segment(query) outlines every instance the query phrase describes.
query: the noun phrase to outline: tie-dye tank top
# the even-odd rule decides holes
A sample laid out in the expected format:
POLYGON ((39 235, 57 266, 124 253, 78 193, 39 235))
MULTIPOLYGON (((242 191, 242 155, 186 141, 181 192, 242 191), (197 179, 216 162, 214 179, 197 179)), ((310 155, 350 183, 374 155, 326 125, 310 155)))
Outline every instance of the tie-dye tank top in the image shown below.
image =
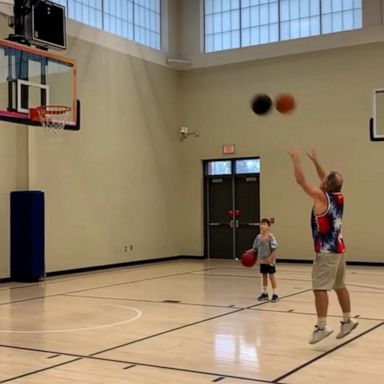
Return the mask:
POLYGON ((346 251, 342 235, 342 228, 341 230, 344 202, 344 198, 341 192, 335 193, 326 193, 327 201, 327 210, 322 214, 318 215, 314 213, 313 208, 311 214, 311 221, 312 233, 314 244, 315 253, 343 253, 346 251))

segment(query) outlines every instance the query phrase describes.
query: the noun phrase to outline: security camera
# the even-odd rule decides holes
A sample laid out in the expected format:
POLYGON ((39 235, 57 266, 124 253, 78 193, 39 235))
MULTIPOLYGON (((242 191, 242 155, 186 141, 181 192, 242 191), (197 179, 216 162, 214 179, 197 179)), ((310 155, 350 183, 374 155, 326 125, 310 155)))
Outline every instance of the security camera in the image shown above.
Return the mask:
POLYGON ((185 140, 187 138, 192 135, 196 137, 200 136, 195 132, 190 132, 188 127, 184 126, 181 126, 179 130, 179 134, 181 141, 185 140))
POLYGON ((180 129, 180 134, 186 136, 188 135, 188 131, 189 131, 188 127, 184 126, 183 125, 180 129))

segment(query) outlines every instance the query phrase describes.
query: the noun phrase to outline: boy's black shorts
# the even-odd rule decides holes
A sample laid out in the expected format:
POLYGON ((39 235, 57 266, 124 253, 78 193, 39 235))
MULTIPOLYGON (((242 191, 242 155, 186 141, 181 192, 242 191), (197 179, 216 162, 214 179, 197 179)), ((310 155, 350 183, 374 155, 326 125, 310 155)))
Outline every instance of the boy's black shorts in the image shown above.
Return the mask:
POLYGON ((267 264, 260 264, 260 273, 263 274, 274 274, 276 271, 275 265, 267 264))

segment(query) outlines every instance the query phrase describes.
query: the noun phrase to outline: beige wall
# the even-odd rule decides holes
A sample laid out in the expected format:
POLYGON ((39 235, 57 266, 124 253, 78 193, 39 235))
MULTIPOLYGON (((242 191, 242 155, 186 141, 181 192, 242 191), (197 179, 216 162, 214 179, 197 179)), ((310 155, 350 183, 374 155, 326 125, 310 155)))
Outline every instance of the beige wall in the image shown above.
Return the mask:
POLYGON ((78 96, 81 100, 81 130, 77 132, 66 132, 62 143, 53 143, 46 140, 43 129, 0 123, 1 148, 0 253, 0 277, 9 277, 9 193, 13 190, 41 190, 45 192, 46 226, 46 272, 180 255, 182 251, 180 229, 183 218, 178 210, 180 199, 179 187, 182 183, 182 172, 178 155, 179 141, 177 130, 179 116, 177 110, 179 73, 155 62, 165 63, 163 54, 128 43, 110 35, 100 37, 97 33, 93 35, 93 43, 88 37, 93 34, 89 29, 70 23, 77 33, 85 38, 69 37, 67 55, 76 58, 78 65, 78 96), (117 50, 105 48, 107 41, 118 42, 117 50), (134 45, 132 55, 126 54, 134 45))
MULTIPOLYGON (((222 158, 222 144, 236 144, 237 156, 260 156, 262 165, 261 182, 261 215, 276 217, 274 229, 281 246, 280 257, 306 260, 312 256, 308 219, 311 202, 294 183, 287 149, 295 145, 303 151, 316 147, 326 166, 339 169, 345 176, 346 211, 344 231, 351 259, 361 261, 382 261, 381 232, 381 202, 384 186, 382 175, 383 143, 369 142, 368 121, 372 113, 372 89, 384 86, 384 48, 382 40, 382 26, 375 23, 366 30, 343 35, 346 48, 332 36, 288 43, 285 49, 282 44, 210 55, 188 52, 193 65, 190 71, 177 71, 164 65, 167 54, 155 51, 69 21, 69 54, 78 61, 78 85, 82 108, 82 126, 80 132, 66 132, 62 144, 50 143, 45 140, 42 129, 0 123, 1 162, 0 205, 0 277, 9 277, 9 192, 20 189, 41 189, 46 194, 46 256, 47 272, 53 271, 179 255, 203 255, 202 159, 222 158), (264 117, 254 116, 249 107, 249 100, 255 93, 265 92, 273 96, 282 91, 289 91, 297 98, 298 108, 290 117, 275 113, 264 117), (182 124, 201 135, 180 142, 177 131, 182 124), (133 251, 124 252, 124 247, 133 244, 133 251), (329 49, 321 49, 322 42, 329 49), (228 65, 217 65, 220 60, 228 65)), ((179 46, 179 57, 184 57, 190 46, 198 47, 201 36, 197 35, 195 41, 181 32, 178 39, 169 44, 171 54, 179 46), (180 47, 188 39, 184 52, 180 47)), ((179 3, 171 2, 173 24, 179 15, 187 15, 186 1, 179 3)), ((303 159, 308 176, 313 182, 317 181, 308 161, 303 159)), ((190 2, 192 15, 201 13, 195 2, 190 2)), ((6 29, 1 18, 2 35, 6 29)))
MULTIPOLYGON (((28 189, 28 148, 27 127, 23 126, 18 126, 0 121, 0 278, 9 276, 9 253, 10 233, 9 229, 10 213, 10 192, 14 190, 19 190, 28 189)), ((0 32, 2 36, 8 36, 8 32, 6 18, 0 16, 0 32)))
POLYGON ((200 70, 184 72, 182 82, 183 106, 182 111, 186 124, 199 132, 199 138, 189 139, 183 143, 185 160, 188 164, 187 200, 195 203, 188 208, 187 217, 192 218, 195 235, 199 232, 201 197, 201 159, 220 158, 223 144, 236 144, 237 157, 248 156, 261 156, 261 216, 277 218, 273 229, 280 242, 282 258, 304 259, 311 257, 311 242, 309 228, 310 199, 306 197, 293 180, 292 169, 287 150, 291 147, 298 147, 303 153, 303 163, 309 179, 314 183, 318 183, 315 172, 305 157, 305 150, 316 148, 326 167, 340 170, 345 176, 345 188, 346 200, 344 229, 351 260, 366 261, 382 261, 381 241, 382 235, 382 219, 381 204, 384 188, 382 165, 383 161, 383 143, 373 143, 369 141, 368 121, 372 114, 372 89, 384 85, 384 44, 380 43, 284 57, 200 70), (272 96, 285 91, 291 92, 297 100, 298 108, 292 115, 282 115, 276 112, 262 117, 254 115, 249 106, 249 101, 254 94, 264 92, 272 96))
MULTIPOLYGON (((194 237, 190 239, 190 248, 200 249, 197 240, 202 238, 201 189, 201 159, 220 158, 223 144, 236 144, 238 157, 260 155, 262 164, 261 181, 261 207, 263 216, 275 216, 277 221, 274 229, 281 242, 281 258, 305 259, 311 257, 311 244, 309 228, 309 211, 311 203, 293 182, 291 166, 286 150, 294 145, 304 151, 316 146, 327 167, 339 168, 346 178, 345 191, 347 197, 344 229, 351 260, 360 261, 382 261, 380 204, 384 186, 381 181, 382 143, 369 142, 368 122, 372 114, 372 90, 384 85, 383 16, 383 0, 363 1, 364 29, 248 48, 203 54, 203 40, 201 34, 201 1, 182 0, 179 4, 180 31, 179 42, 180 56, 191 61, 192 70, 183 72, 181 84, 183 123, 200 133, 199 139, 185 141, 183 154, 189 176, 186 182, 186 195, 191 203, 186 216, 191 218, 194 237), (291 92, 298 100, 298 110, 291 116, 284 116, 274 113, 264 118, 256 117, 249 108, 249 102, 254 93, 265 92, 272 96, 284 91, 291 92)), ((310 166, 304 157, 304 165, 314 183, 318 182, 310 166)))
POLYGON ((178 138, 176 134, 177 114, 175 110, 178 93, 178 74, 164 67, 82 41, 71 41, 71 55, 78 58, 78 76, 79 94, 82 104, 82 124, 80 132, 68 132, 61 145, 46 143, 41 130, 34 130, 34 152, 35 174, 30 187, 46 191, 46 255, 48 271, 179 255, 181 251, 178 232, 179 222, 177 207, 179 203, 178 187, 182 175, 177 155, 178 138), (133 244, 133 251, 124 252, 124 247, 133 244))

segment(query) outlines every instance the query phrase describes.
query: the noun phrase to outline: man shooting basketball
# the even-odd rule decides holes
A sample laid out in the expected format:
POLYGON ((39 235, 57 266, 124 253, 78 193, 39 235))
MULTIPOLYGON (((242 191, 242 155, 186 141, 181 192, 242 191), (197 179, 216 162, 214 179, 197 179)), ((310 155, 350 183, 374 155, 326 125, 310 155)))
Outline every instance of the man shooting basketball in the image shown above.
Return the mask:
POLYGON ((320 186, 316 187, 308 182, 305 177, 301 164, 300 155, 297 149, 291 149, 289 153, 293 163, 294 174, 296 181, 301 187, 313 200, 313 206, 311 214, 311 223, 315 254, 312 272, 312 287, 314 294, 316 311, 318 319, 313 332, 309 340, 309 344, 315 344, 334 332, 327 325, 328 291, 335 290, 343 315, 340 331, 335 338, 341 338, 349 334, 359 324, 351 316, 351 308, 349 292, 345 285, 346 261, 345 247, 341 231, 344 200, 341 190, 343 183, 343 176, 335 171, 326 173, 318 161, 316 154, 313 150, 307 154, 313 163, 321 181, 320 186))

